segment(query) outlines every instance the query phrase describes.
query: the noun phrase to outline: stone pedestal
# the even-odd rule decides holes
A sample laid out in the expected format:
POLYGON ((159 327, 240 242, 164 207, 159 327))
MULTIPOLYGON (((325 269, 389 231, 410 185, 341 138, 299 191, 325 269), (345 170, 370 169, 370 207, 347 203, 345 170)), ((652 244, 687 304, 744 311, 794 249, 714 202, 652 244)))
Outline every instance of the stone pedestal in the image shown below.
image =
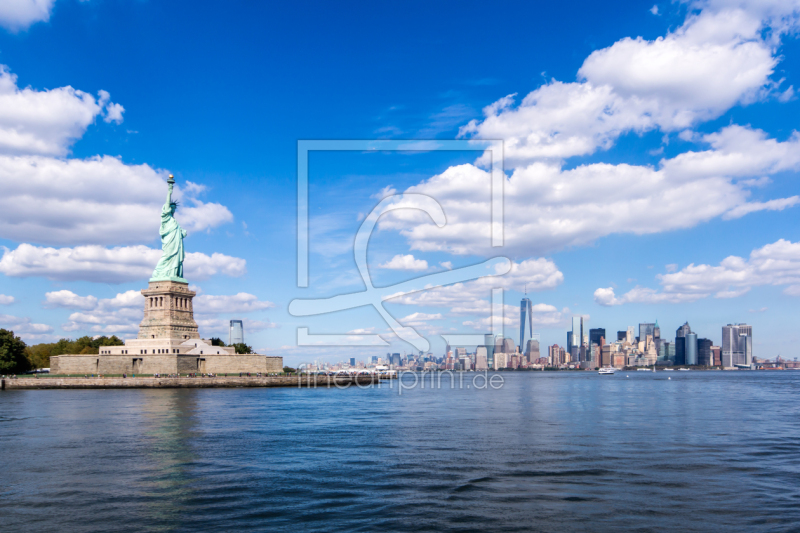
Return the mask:
POLYGON ((196 293, 190 290, 187 283, 172 281, 151 281, 148 288, 141 291, 145 299, 144 318, 140 325, 138 339, 167 339, 175 341, 184 341, 190 339, 199 339, 198 327, 193 317, 193 308, 192 301, 196 293))

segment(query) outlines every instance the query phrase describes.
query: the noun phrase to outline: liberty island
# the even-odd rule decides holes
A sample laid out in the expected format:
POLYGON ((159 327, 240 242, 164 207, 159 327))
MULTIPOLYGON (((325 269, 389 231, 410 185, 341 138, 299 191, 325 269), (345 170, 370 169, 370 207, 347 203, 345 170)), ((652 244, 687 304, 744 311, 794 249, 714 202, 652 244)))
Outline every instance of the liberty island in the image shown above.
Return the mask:
POLYGON ((178 204, 172 197, 175 180, 170 174, 166 200, 162 208, 159 232, 162 244, 162 254, 145 289, 141 291, 144 298, 143 319, 136 339, 127 339, 123 345, 102 347, 99 354, 74 354, 51 356, 51 374, 74 375, 122 374, 230 374, 243 373, 260 374, 281 373, 283 369, 283 357, 257 354, 237 354, 234 347, 215 346, 208 340, 200 337, 194 316, 193 299, 197 293, 189 289, 189 282, 184 277, 185 251, 183 241, 187 234, 174 217, 178 204))

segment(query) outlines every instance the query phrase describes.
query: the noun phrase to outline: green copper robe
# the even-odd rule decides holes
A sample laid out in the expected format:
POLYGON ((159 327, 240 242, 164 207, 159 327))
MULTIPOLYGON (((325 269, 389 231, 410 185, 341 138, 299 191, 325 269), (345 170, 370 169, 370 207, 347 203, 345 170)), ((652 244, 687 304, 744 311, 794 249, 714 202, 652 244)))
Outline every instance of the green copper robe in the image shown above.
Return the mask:
POLYGON ((178 224, 174 217, 174 208, 170 205, 171 201, 170 195, 162 208, 160 230, 160 235, 162 243, 162 255, 153 273, 151 281, 163 280, 186 281, 183 277, 183 262, 185 258, 183 239, 188 234, 178 224))

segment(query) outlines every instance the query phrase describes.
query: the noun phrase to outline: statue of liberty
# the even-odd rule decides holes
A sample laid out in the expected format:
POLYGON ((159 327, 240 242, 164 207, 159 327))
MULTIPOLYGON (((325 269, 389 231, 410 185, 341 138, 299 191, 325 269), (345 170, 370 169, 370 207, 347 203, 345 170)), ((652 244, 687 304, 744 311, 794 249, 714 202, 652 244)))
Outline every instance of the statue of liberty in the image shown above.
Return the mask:
POLYGON ((189 282, 183 278, 183 262, 185 258, 185 252, 183 244, 183 240, 188 233, 180 227, 174 217, 178 203, 172 200, 172 192, 175 181, 173 175, 170 175, 167 181, 168 185, 168 192, 166 201, 162 208, 161 214, 160 235, 162 243, 162 255, 154 271, 150 281, 164 281, 168 280, 187 283, 189 282))

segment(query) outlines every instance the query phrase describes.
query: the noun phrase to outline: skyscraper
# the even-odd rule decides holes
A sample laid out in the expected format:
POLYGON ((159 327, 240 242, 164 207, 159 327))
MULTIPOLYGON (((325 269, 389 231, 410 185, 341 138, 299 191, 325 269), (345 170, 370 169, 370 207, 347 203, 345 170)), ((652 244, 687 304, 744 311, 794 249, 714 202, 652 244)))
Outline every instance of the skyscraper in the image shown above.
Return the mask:
POLYGON ((655 323, 639 323, 639 341, 645 341, 648 334, 649 335, 653 336, 655 327, 655 323))
POLYGON ((708 366, 713 366, 714 364, 713 357, 711 349, 713 342, 709 339, 702 338, 697 340, 698 363, 699 365, 708 366))
POLYGON ((722 367, 733 367, 737 365, 744 365, 749 366, 752 362, 752 326, 745 324, 739 324, 737 325, 730 324, 722 327, 722 367))
POLYGON ((229 333, 229 345, 244 343, 243 328, 243 320, 230 320, 229 333))
POLYGON ((686 365, 698 365, 698 344, 697 333, 691 332, 684 336, 684 357, 686 365))
POLYGON ((526 328, 526 316, 527 314, 528 333, 531 337, 533 336, 532 323, 532 302, 526 297, 521 300, 520 309, 520 340, 519 345, 522 351, 526 346, 525 332, 526 328))
POLYGON ((687 364, 685 356, 686 348, 685 338, 687 334, 691 333, 691 329, 687 322, 676 330, 675 351, 675 365, 682 365, 687 364))
POLYGON ((486 349, 487 364, 489 368, 493 368, 495 347, 494 338, 493 334, 485 334, 484 337, 484 345, 486 349))
POLYGON ((603 342, 602 343, 601 339, 605 339, 606 333, 604 328, 594 328, 590 329, 589 336, 590 343, 594 343, 597 346, 602 346, 603 342))
POLYGON ((572 316, 572 344, 568 348, 570 349, 574 346, 579 346, 582 342, 583 333, 582 332, 582 317, 578 316, 572 316))

